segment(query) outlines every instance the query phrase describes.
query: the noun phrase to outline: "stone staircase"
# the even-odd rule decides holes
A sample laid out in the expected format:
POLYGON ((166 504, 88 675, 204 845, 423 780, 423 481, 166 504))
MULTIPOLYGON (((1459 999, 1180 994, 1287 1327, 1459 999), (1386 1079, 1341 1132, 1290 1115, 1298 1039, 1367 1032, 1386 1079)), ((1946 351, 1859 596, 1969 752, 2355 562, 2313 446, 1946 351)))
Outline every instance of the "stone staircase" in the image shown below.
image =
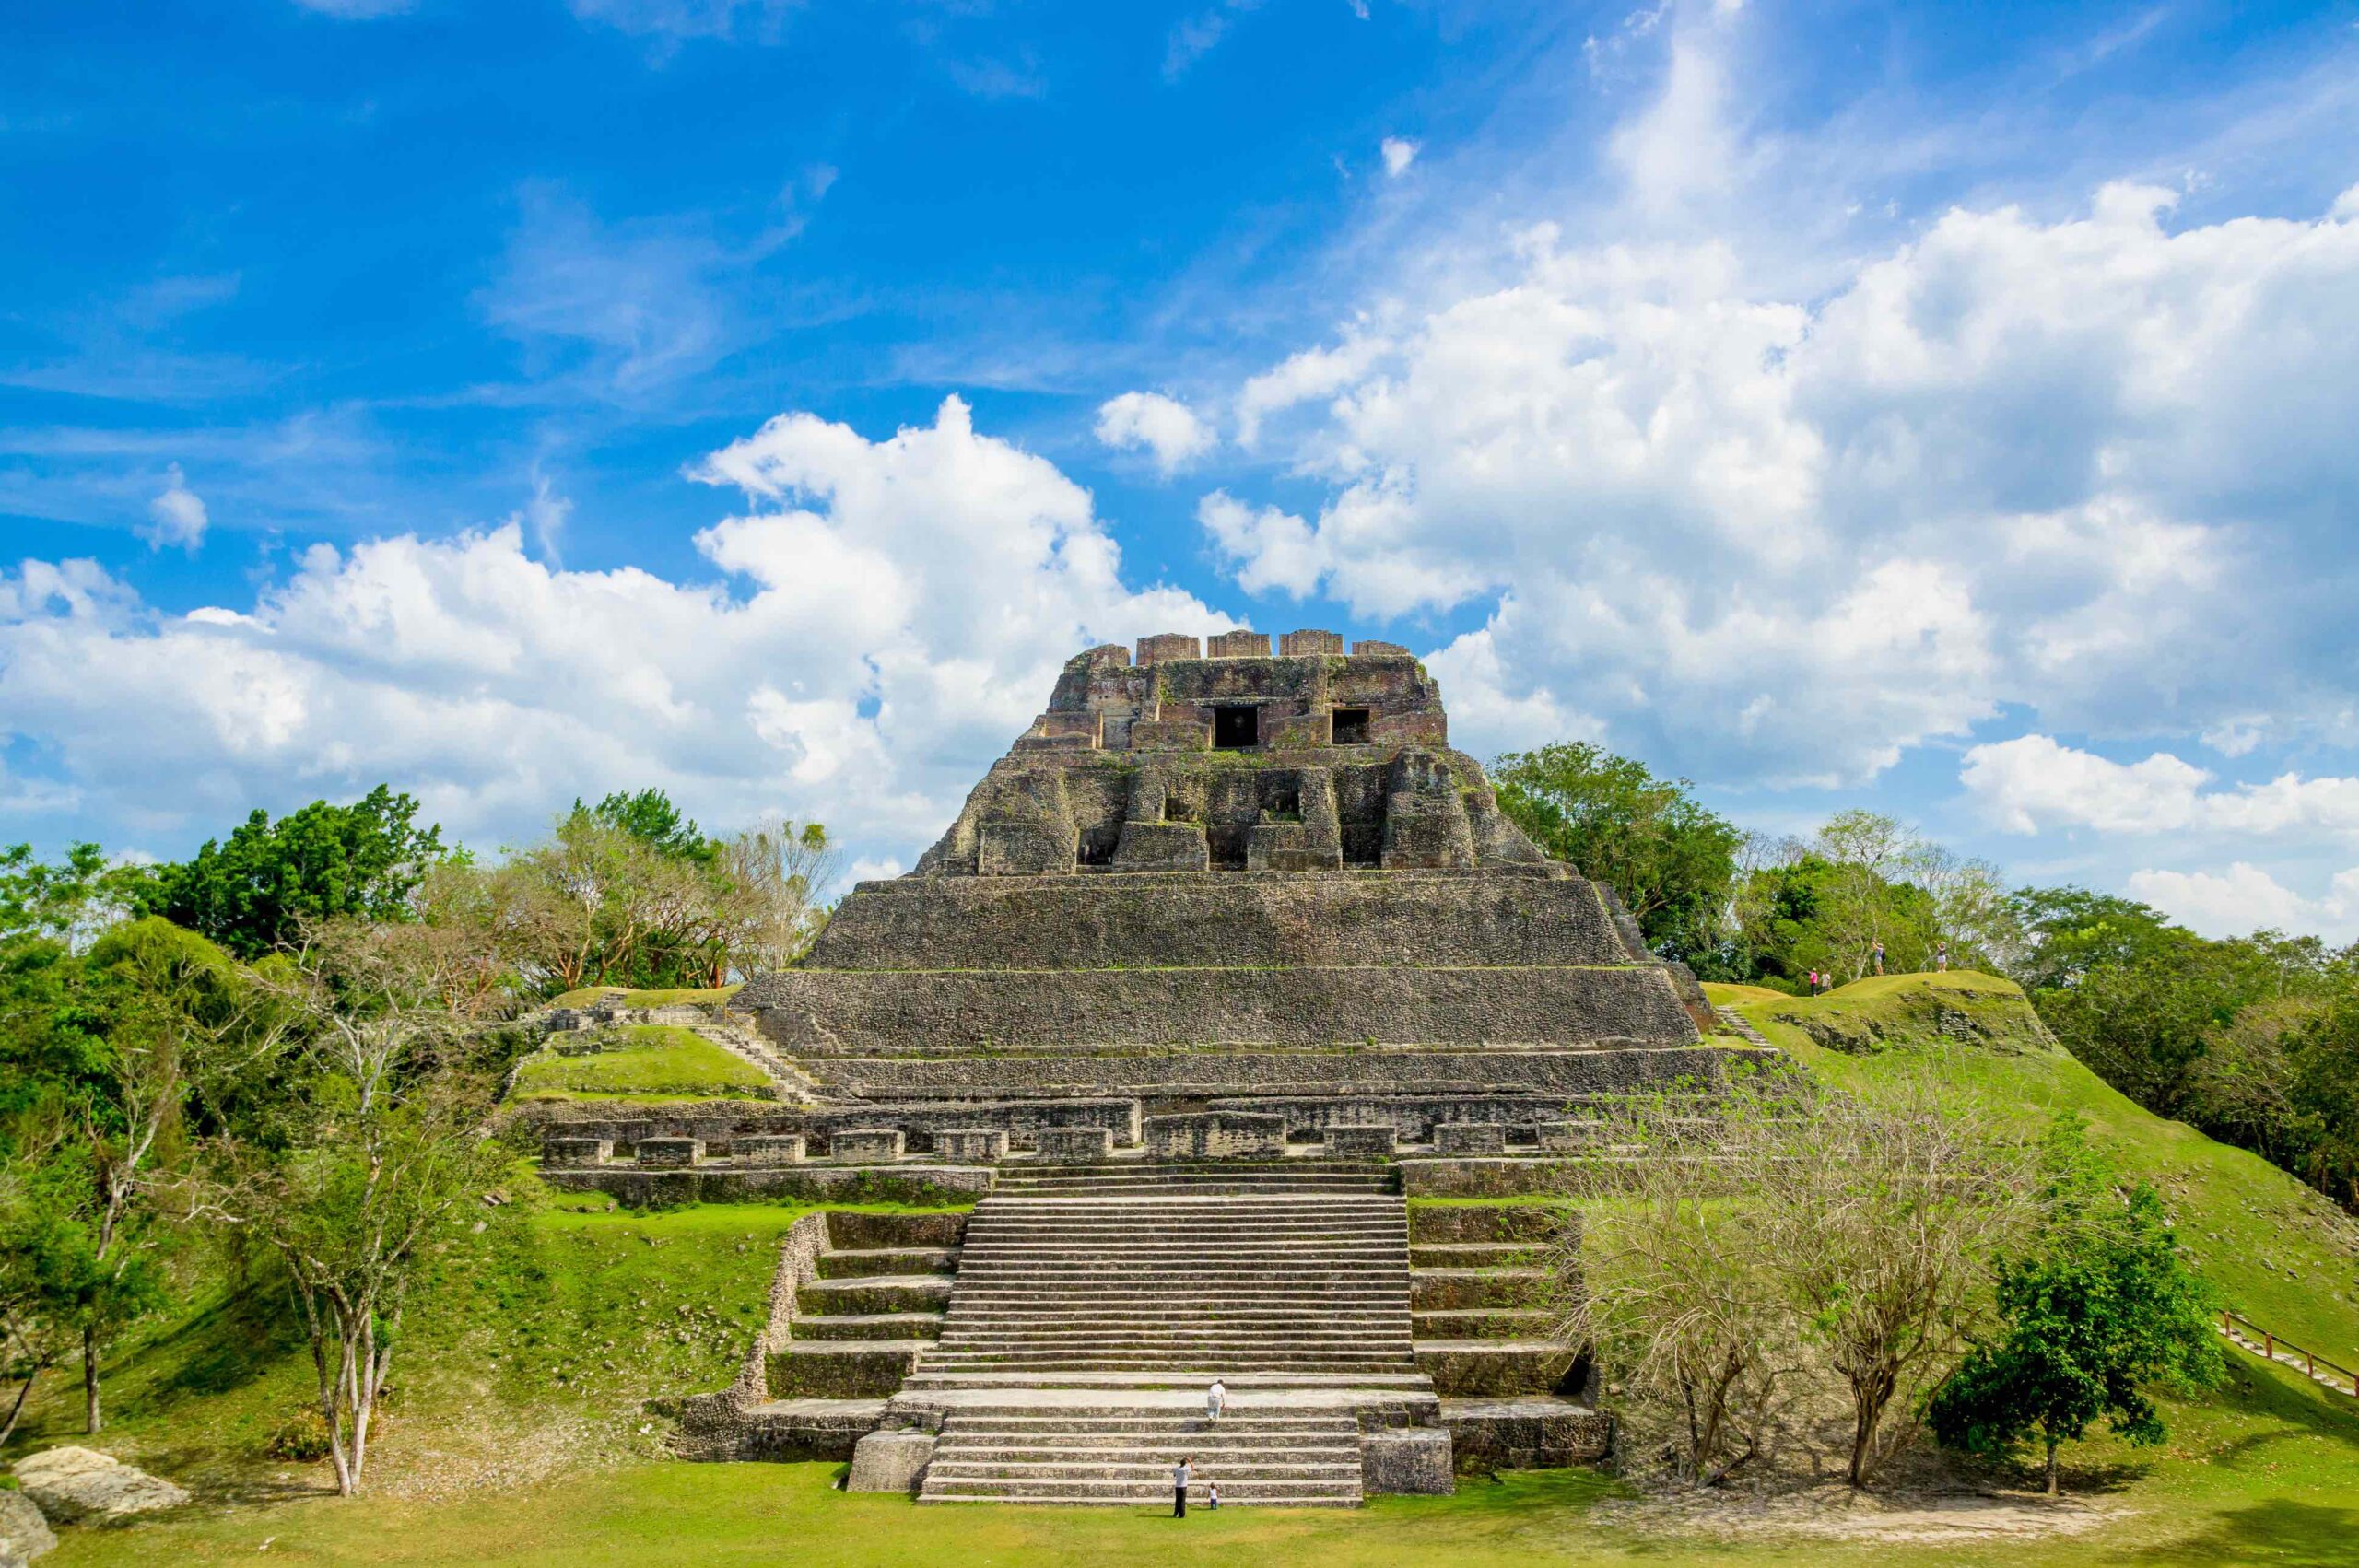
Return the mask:
POLYGON ((1362 1501, 1360 1427, 1351 1409, 1230 1410, 1215 1425, 1197 1409, 1072 1406, 1045 1411, 1033 1406, 980 1405, 957 1407, 945 1414, 919 1498, 925 1503, 986 1502, 1072 1504, 1169 1504, 1171 1467, 1182 1455, 1193 1458, 1197 1479, 1191 1501, 1201 1504, 1206 1482, 1217 1482, 1226 1504, 1274 1506, 1351 1506, 1362 1501))
POLYGON ((1171 1464, 1192 1454, 1201 1480, 1217 1480, 1227 1502, 1273 1505, 1355 1505, 1362 1499, 1362 1419, 1400 1422, 1438 1407, 1411 1352, 1407 1211, 1390 1169, 1371 1163, 1292 1160, 1246 1164, 1003 1166, 999 1191, 968 1218, 939 1340, 921 1352, 895 1405, 935 1412, 940 1429, 919 1495, 921 1502, 1168 1503, 1171 1464), (1203 1415, 1203 1389, 1217 1375, 1232 1390, 1229 1410, 1216 1425, 1203 1415))

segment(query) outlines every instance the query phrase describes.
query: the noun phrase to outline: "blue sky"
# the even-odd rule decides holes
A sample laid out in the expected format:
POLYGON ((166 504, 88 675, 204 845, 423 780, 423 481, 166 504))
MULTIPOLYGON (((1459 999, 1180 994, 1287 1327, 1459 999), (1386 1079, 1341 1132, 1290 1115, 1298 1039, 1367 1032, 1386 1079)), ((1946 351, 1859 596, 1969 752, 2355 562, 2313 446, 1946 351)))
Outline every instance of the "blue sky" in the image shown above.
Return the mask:
POLYGON ((1471 751, 1590 737, 1688 777, 1747 826, 1802 831, 1837 803, 1883 807, 2020 878, 2135 891, 2209 930, 2278 925, 2359 939, 2359 676, 2351 628, 2359 426, 2359 6, 1474 5, 1303 0, 1158 6, 715 0, 235 0, 204 6, 54 7, 14 18, 0 85, 0 837, 180 854, 243 814, 394 781, 478 846, 524 839, 577 794, 662 783, 713 826, 778 813, 828 821, 870 872, 905 865, 1039 703, 1067 652, 1161 630, 1327 626, 1428 654, 1471 751))

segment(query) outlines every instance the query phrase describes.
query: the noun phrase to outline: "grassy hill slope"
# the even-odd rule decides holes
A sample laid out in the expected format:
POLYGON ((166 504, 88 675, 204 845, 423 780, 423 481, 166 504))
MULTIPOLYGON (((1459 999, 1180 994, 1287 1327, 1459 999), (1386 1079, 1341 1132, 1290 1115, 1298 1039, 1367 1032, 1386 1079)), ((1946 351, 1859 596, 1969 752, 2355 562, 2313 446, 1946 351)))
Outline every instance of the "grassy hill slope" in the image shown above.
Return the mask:
POLYGON ((2150 1114, 2110 1087, 2055 1044, 2016 986, 1987 975, 1954 972, 1870 977, 1815 999, 1751 996, 1752 988, 1706 987, 1715 1004, 1732 1007, 1772 1042, 1831 1082, 1866 1082, 1898 1071, 1927 1071, 2020 1117, 2029 1130, 2060 1108, 2078 1112, 2125 1175, 2151 1181, 2171 1204, 2183 1244, 2241 1314, 2346 1365, 2359 1366, 2359 1223, 2315 1191, 2257 1156, 2212 1141, 2193 1129, 2150 1114))

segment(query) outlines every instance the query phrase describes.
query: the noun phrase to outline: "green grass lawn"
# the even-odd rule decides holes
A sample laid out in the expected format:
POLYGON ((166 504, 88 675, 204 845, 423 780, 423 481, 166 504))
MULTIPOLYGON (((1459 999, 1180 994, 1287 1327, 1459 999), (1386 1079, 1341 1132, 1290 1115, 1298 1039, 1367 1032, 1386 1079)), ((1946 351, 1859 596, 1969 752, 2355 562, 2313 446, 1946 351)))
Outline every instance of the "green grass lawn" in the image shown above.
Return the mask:
POLYGON ((65 1531, 57 1568, 249 1561, 260 1550, 306 1562, 387 1565, 496 1562, 580 1568, 677 1562, 856 1568, 927 1564, 1094 1568, 1115 1562, 1365 1568, 1626 1563, 1926 1568, 1966 1562, 2008 1568, 2057 1564, 2352 1563, 2359 1561, 2359 1431, 2309 1391, 2250 1364, 2220 1394, 2173 1410, 2174 1438, 2165 1450, 2139 1452, 2105 1441, 2077 1453, 2071 1508, 2104 1510, 2100 1525, 2071 1538, 1935 1543, 1761 1534, 1637 1534, 1615 1518, 1616 1482, 1589 1471, 1540 1471, 1464 1481, 1453 1498, 1378 1498, 1358 1511, 1197 1510, 1183 1523, 1153 1509, 921 1508, 902 1498, 835 1492, 839 1465, 638 1463, 428 1505, 396 1498, 321 1499, 193 1510, 127 1531, 65 1531))
POLYGON ((546 1006, 578 1008, 601 1000, 616 1000, 628 1007, 644 1008, 675 1005, 718 1006, 727 1001, 741 988, 737 983, 716 988, 638 989, 610 986, 590 986, 570 990, 550 1000, 546 1006))
POLYGON ((622 1047, 587 1055, 565 1056, 546 1048, 523 1062, 515 1083, 514 1097, 527 1100, 557 1099, 767 1097, 771 1081, 758 1069, 684 1027, 674 1025, 630 1025, 621 1031, 629 1042, 622 1047))

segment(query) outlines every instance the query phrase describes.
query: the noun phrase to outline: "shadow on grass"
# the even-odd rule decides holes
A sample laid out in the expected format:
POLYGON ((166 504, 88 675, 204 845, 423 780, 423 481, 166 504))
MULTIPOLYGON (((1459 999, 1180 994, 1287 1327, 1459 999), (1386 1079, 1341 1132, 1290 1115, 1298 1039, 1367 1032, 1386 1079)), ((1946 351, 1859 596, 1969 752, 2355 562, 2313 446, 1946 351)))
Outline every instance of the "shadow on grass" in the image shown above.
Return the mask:
POLYGON ((2288 1568, 2351 1568, 2359 1562, 2359 1510, 2277 1499, 2225 1513, 2213 1527, 2183 1539, 2114 1557, 2116 1562, 2202 1565, 2264 1562, 2288 1568))

